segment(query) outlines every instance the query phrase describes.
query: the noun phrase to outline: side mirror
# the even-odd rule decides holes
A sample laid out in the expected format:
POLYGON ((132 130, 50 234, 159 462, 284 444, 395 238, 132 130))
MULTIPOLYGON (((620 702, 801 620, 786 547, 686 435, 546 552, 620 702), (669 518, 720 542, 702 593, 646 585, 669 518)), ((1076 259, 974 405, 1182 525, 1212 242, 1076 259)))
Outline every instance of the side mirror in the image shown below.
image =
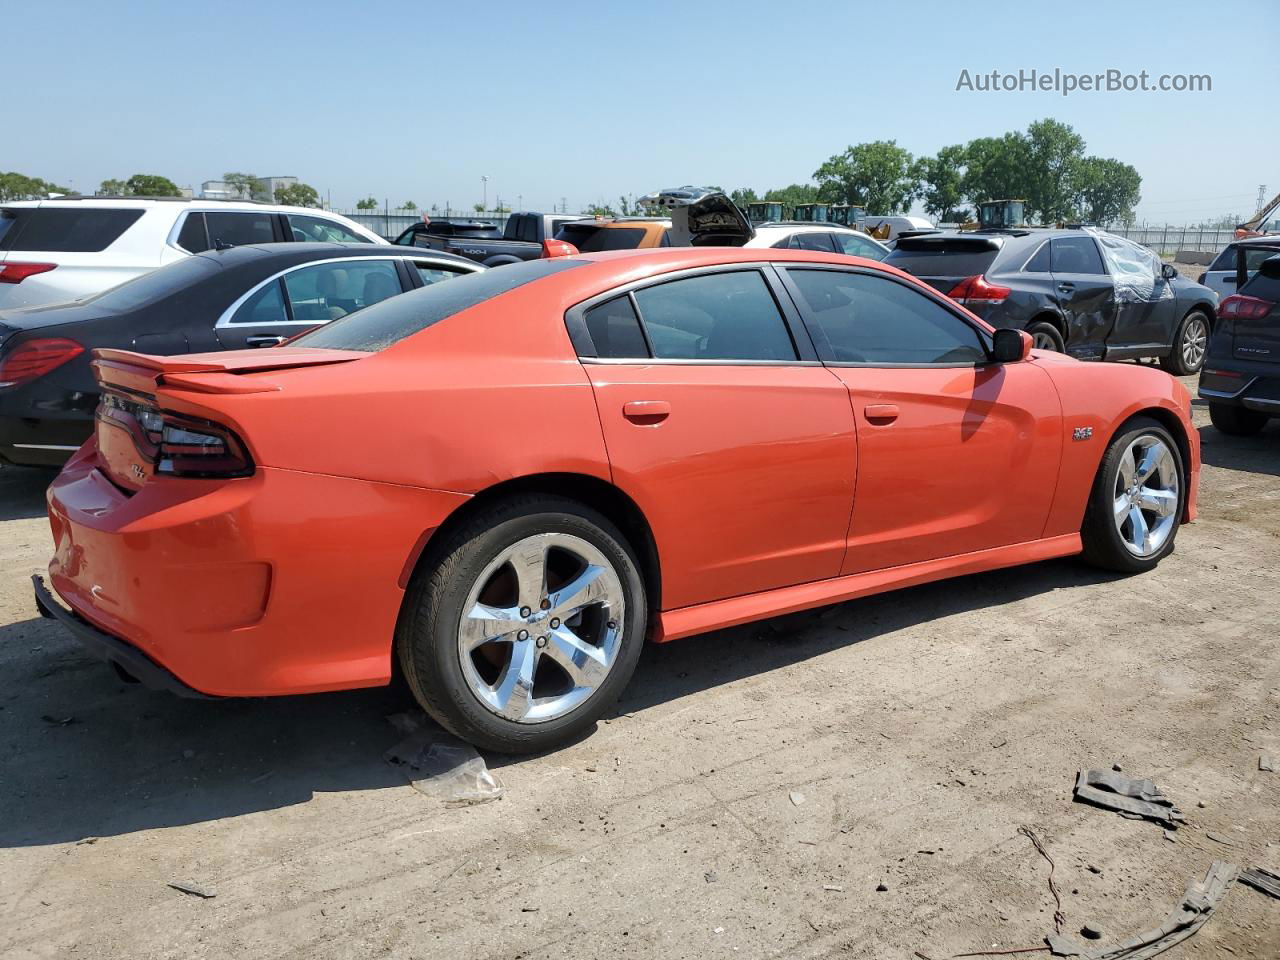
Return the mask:
POLYGON ((545 239, 542 244, 541 258, 552 258, 567 257, 577 255, 580 251, 572 244, 565 241, 553 239, 545 239))
POLYGON ((1162 277, 1167 280, 1172 280, 1177 278, 1180 272, 1171 264, 1166 263, 1162 265, 1162 277))
POLYGON ((1011 363, 1025 360, 1029 357, 1034 341, 1030 334, 1024 331, 1007 328, 1000 328, 995 331, 993 343, 993 359, 999 363, 1011 363))
POLYGON ((1280 255, 1276 255, 1268 258, 1261 263, 1259 272, 1264 276, 1270 279, 1280 279, 1280 255))

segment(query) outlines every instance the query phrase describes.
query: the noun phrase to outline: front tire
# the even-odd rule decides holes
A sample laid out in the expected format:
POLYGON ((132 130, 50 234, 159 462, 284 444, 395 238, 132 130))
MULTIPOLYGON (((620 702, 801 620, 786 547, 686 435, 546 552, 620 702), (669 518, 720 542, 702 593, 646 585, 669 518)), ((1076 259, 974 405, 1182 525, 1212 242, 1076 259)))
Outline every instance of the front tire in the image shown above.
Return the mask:
POLYGON ((408 684, 422 707, 446 729, 481 748, 504 753, 537 753, 571 739, 589 728, 617 698, 634 671, 645 633, 647 611, 645 589, 633 551, 617 528, 599 513, 567 498, 531 495, 512 499, 479 512, 436 549, 411 586, 397 634, 398 653, 408 684))
POLYGON ((1209 335, 1209 320, 1202 311, 1192 310, 1183 320, 1176 332, 1172 353, 1160 360, 1161 366, 1175 376, 1184 376, 1197 373, 1203 367, 1209 335))
POLYGON ((1253 436, 1259 433, 1270 419, 1268 415, 1236 405, 1213 402, 1209 402, 1209 413, 1211 422, 1218 431, 1233 436, 1253 436))
POLYGON ((1033 348, 1061 353, 1065 353, 1065 344, 1061 334, 1054 325, 1048 322, 1039 322, 1030 324, 1025 331, 1033 337, 1033 348))
POLYGON ((1134 417, 1111 442, 1098 469, 1081 530, 1084 558, 1097 567, 1128 573, 1151 571, 1172 550, 1185 505, 1185 470, 1180 449, 1166 428, 1150 417, 1134 417))

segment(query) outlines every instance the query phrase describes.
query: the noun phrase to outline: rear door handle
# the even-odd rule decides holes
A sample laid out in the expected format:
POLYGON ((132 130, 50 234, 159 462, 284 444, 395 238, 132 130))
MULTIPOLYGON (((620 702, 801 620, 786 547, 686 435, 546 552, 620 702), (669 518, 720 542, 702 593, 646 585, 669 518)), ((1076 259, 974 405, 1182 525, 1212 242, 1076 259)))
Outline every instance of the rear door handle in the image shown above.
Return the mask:
POLYGON ((656 425, 665 420, 670 414, 670 404, 665 401, 628 401, 623 406, 623 416, 633 423, 640 425, 656 425))
POLYGON ((287 337, 276 335, 260 335, 246 337, 246 345, 251 348, 270 347, 281 344, 287 337))
POLYGON ((1068 282, 1060 282, 1058 285, 1059 290, 1064 293, 1069 293, 1074 291, 1075 287, 1074 283, 1068 282))
POLYGON ((894 404, 872 404, 864 407, 864 417, 873 424, 888 424, 897 420, 899 416, 899 407, 894 404))

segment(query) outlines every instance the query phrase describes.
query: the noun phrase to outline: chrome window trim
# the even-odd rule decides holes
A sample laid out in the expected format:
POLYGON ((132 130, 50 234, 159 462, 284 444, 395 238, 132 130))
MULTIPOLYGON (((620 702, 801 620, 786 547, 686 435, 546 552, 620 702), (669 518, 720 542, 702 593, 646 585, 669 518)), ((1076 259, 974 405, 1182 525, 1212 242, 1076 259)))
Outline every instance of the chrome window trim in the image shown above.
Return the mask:
MULTIPOLYGON (((247 300, 268 285, 298 270, 325 264, 353 262, 373 262, 384 261, 394 265, 396 260, 433 260, 430 256, 413 255, 395 251, 385 254, 380 251, 377 256, 336 257, 310 261, 286 268, 261 281, 239 297, 221 314, 215 324, 214 329, 235 329, 249 324, 235 325, 230 319, 247 300)), ((286 320, 268 324, 257 324, 257 326, 286 327, 318 327, 311 321, 286 320)), ((463 264, 450 260, 434 260, 446 269, 453 267, 464 268, 458 272, 471 273, 480 271, 465 268, 463 264)), ((397 282, 401 282, 399 272, 395 271, 397 282)), ((407 291, 402 289, 401 293, 412 292, 413 288, 407 291)))
POLYGON ((823 363, 817 360, 773 360, 670 358, 615 358, 579 357, 580 363, 595 365, 660 366, 803 366, 822 367, 823 363))

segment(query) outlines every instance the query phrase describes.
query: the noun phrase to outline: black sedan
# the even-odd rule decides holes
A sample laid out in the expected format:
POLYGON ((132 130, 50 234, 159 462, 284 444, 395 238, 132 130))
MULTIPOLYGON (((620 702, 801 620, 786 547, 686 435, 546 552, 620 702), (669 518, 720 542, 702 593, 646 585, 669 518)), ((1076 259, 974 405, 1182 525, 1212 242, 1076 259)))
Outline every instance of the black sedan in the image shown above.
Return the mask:
POLYGON ((60 465, 91 433, 98 392, 90 366, 92 348, 109 347, 163 355, 269 346, 393 296, 484 267, 460 257, 428 250, 329 243, 291 243, 238 247, 191 256, 86 299, 64 304, 0 312, 0 462, 25 465, 60 465))
POLYGON ((1090 229, 1013 229, 955 233, 940 233, 902 238, 884 262, 914 275, 959 302, 995 326, 1024 329, 1033 336, 1037 348, 1064 352, 1081 359, 1108 360, 1155 358, 1174 375, 1195 374, 1203 364, 1206 345, 1215 320, 1216 294, 1206 287, 1186 279, 1144 247, 1107 232, 1090 229))

